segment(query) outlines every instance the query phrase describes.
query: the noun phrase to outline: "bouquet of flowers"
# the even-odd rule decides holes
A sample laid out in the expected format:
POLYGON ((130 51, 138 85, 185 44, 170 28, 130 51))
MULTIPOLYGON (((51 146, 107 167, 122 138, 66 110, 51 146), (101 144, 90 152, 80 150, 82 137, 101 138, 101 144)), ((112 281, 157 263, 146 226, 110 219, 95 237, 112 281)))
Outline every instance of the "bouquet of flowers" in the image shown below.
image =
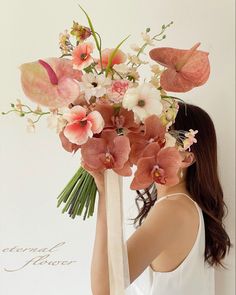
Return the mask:
POLYGON ((197 141, 195 137, 197 130, 173 130, 169 127, 174 123, 178 110, 178 102, 182 100, 166 92, 186 92, 205 83, 209 77, 210 69, 207 52, 197 50, 201 43, 197 43, 189 50, 164 47, 155 47, 150 50, 148 57, 145 51, 148 47, 152 47, 166 37, 165 32, 174 22, 162 26, 160 32, 151 36, 151 31, 148 27, 141 35, 142 41, 141 45, 131 44, 132 53, 126 53, 121 50, 121 46, 129 37, 124 38, 115 48, 102 48, 102 39, 100 34, 95 30, 91 20, 85 10, 81 7, 87 18, 88 26, 82 25, 74 21, 70 31, 66 30, 59 37, 60 57, 42 58, 36 61, 25 63, 20 66, 22 87, 26 96, 38 106, 34 109, 18 100, 15 104, 11 104, 11 110, 2 114, 14 112, 23 117, 27 117, 29 131, 35 131, 36 124, 43 116, 47 116, 48 127, 56 129, 64 149, 74 154, 80 150, 82 163, 78 170, 58 196, 58 206, 64 203, 63 213, 67 211, 72 218, 84 213, 83 218, 93 216, 97 188, 94 179, 88 171, 100 171, 111 169, 120 176, 132 176, 132 167, 137 166, 130 188, 134 190, 146 189, 153 181, 170 186, 179 182, 177 174, 181 161, 179 151, 189 149, 192 144, 197 141), (141 80, 140 70, 147 65, 150 69, 150 77, 141 80))

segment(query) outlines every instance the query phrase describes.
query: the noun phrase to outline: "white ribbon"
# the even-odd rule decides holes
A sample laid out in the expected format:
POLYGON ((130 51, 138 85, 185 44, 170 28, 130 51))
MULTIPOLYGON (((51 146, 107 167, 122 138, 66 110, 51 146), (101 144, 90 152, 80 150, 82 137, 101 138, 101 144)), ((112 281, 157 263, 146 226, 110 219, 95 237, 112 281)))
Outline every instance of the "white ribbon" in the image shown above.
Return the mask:
POLYGON ((124 238, 123 206, 123 177, 117 174, 111 169, 104 170, 105 188, 106 209, 107 221, 107 237, 108 257, 109 275, 110 295, 124 295, 128 293, 125 290, 128 285, 129 287, 130 281, 128 259, 126 242, 124 238))

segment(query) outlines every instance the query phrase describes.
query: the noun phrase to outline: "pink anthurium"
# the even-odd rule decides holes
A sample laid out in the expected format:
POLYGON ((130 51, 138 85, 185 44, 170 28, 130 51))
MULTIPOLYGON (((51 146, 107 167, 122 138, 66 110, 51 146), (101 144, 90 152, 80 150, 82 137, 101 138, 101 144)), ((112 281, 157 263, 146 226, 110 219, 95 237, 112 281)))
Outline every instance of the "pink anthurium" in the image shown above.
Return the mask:
POLYGON ((79 80, 81 76, 81 72, 77 70, 73 70, 72 64, 71 60, 67 59, 57 58, 48 58, 46 59, 41 59, 37 61, 23 64, 19 67, 21 71, 21 81, 23 90, 26 96, 34 102, 47 107, 54 108, 64 107, 68 105, 72 102, 79 96, 80 90, 77 80, 79 80))
POLYGON ((101 115, 98 111, 93 111, 88 114, 89 115, 86 114, 87 110, 81 106, 79 105, 75 105, 77 106, 72 107, 68 113, 63 114, 63 118, 65 118, 68 122, 69 123, 65 126, 64 133, 65 137, 72 143, 79 145, 81 145, 87 142, 89 137, 92 137, 94 133, 100 133, 102 130, 104 126, 104 121, 101 115))
POLYGON ((167 68, 161 75, 160 82, 162 88, 167 91, 178 92, 186 92, 190 90, 195 87, 205 84, 209 77, 210 71, 210 66, 208 57, 209 53, 202 51, 196 49, 200 46, 200 43, 196 43, 190 50, 186 50, 166 47, 152 49, 149 53, 150 57, 157 62, 167 68))
POLYGON ((163 185, 172 186, 179 182, 179 178, 177 174, 179 169, 181 165, 182 160, 179 151, 174 147, 169 147, 161 149, 158 143, 151 143, 145 150, 142 156, 137 163, 137 169, 135 173, 134 178, 130 186, 131 189, 136 190, 147 188, 151 183, 155 182, 163 185))
POLYGON ((81 148, 81 153, 84 165, 88 170, 97 171, 102 171, 106 169, 112 169, 118 174, 124 176, 128 176, 132 175, 132 171, 130 167, 129 158, 130 146, 129 139, 125 136, 120 136, 113 130, 103 130, 100 138, 90 138, 81 148))

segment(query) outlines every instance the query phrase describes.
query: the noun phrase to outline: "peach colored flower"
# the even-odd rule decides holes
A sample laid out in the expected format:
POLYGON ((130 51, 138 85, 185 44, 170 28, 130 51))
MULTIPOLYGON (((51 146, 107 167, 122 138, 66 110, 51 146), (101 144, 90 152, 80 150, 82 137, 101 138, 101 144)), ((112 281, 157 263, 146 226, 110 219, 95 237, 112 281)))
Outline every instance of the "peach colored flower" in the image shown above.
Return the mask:
POLYGON ((181 165, 182 160, 179 151, 174 147, 169 147, 161 149, 158 143, 152 143, 147 147, 142 156, 137 163, 137 169, 135 173, 134 178, 130 186, 131 189, 136 190, 144 189, 154 182, 164 185, 171 186, 175 185, 179 182, 179 178, 177 174, 181 165))
POLYGON ((130 140, 131 147, 130 158, 131 163, 137 164, 138 159, 142 157, 145 150, 151 143, 156 142, 158 143, 160 147, 163 147, 165 143, 165 136, 166 130, 158 116, 154 115, 152 115, 147 118, 146 119, 144 123, 144 133, 141 129, 141 132, 131 132, 127 134, 127 135, 130 140))
POLYGON ((88 138, 93 136, 94 133, 100 133, 102 130, 104 126, 104 121, 101 115, 98 111, 93 111, 86 115, 86 109, 78 105, 72 107, 68 113, 63 114, 63 118, 65 118, 68 122, 69 123, 65 126, 64 133, 65 137, 72 143, 79 145, 81 145, 87 142, 88 138))
POLYGON ((99 138, 94 137, 89 139, 81 148, 81 153, 84 165, 85 168, 92 171, 101 171, 107 169, 112 169, 118 174, 124 176, 128 176, 132 175, 132 171, 130 167, 129 158, 130 146, 129 139, 125 136, 121 136, 117 135, 116 131, 112 130, 103 130, 99 138))
MULTIPOLYGON (((115 55, 112 61, 111 67, 112 66, 116 64, 120 64, 125 62, 127 58, 125 53, 119 49, 118 50, 115 55)), ((110 56, 114 50, 115 49, 111 49, 105 48, 107 49, 102 50, 102 62, 103 68, 107 67, 110 56)), ((100 67, 100 60, 98 60, 98 67, 100 67)))
POLYGON ((163 89, 167 91, 180 92, 186 92, 190 90, 195 87, 205 84, 209 77, 210 71, 210 66, 208 56, 210 53, 198 50, 197 49, 201 43, 196 43, 190 50, 186 50, 166 47, 152 49, 149 53, 150 57, 157 62, 167 68, 161 75, 160 83, 163 89))
POLYGON ((93 51, 94 47, 93 43, 87 42, 83 42, 85 43, 80 44, 73 50, 72 55, 73 68, 75 69, 82 70, 87 67, 93 63, 93 59, 91 55, 91 54, 93 51))
POLYGON ((82 72, 73 70, 72 64, 71 60, 67 59, 57 58, 46 58, 48 59, 40 60, 35 62, 25 63, 20 66, 21 74, 21 82, 23 90, 26 96, 34 102, 52 108, 65 107, 78 97, 80 90, 79 86, 78 81, 81 78, 82 72))

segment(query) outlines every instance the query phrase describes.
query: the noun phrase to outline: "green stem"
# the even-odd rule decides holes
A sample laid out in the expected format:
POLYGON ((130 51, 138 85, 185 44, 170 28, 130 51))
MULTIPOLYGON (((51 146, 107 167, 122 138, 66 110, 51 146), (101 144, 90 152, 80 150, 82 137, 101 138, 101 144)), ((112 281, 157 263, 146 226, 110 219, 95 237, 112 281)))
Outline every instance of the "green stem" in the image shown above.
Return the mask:
POLYGON ((102 57, 101 49, 102 47, 102 40, 100 34, 97 32, 94 33, 97 34, 99 38, 99 43, 100 41, 99 46, 99 54, 101 69, 101 73, 102 73, 104 69, 103 70, 102 57))
POLYGON ((78 181, 70 194, 70 197, 69 197, 65 206, 62 211, 62 213, 65 213, 69 208, 74 197, 78 197, 79 200, 79 196, 77 196, 77 193, 81 186, 81 181, 82 183, 85 177, 86 177, 86 173, 85 173, 83 174, 82 175, 80 179, 80 181, 78 181))
POLYGON ((75 217, 77 213, 77 209, 80 203, 84 201, 82 200, 87 196, 85 195, 84 194, 84 187, 86 187, 87 181, 89 179, 90 175, 89 173, 86 173, 85 178, 84 177, 83 182, 80 188, 80 190, 79 195, 78 195, 76 200, 72 208, 72 213, 71 217, 74 218, 75 218, 75 217))
POLYGON ((95 204, 97 189, 97 187, 94 181, 94 184, 91 189, 91 199, 89 209, 88 217, 93 216, 95 204))
MULTIPOLYGON (((167 27, 168 27, 172 24, 174 23, 172 22, 169 23, 169 24, 162 26, 162 29, 160 33, 158 34, 157 34, 150 39, 152 40, 159 41, 163 40, 163 38, 161 39, 156 39, 156 37, 161 36, 163 34, 167 27)), ((138 58, 140 54, 143 53, 144 50, 148 44, 147 42, 145 43, 144 44, 140 49, 137 54, 137 56, 138 58)), ((132 62, 130 61, 126 64, 128 65, 132 62)), ((134 64, 132 64, 132 67, 134 67, 134 64)))
POLYGON ((66 202, 68 198, 68 197, 73 189, 73 188, 78 181, 83 172, 84 169, 81 167, 80 167, 72 178, 64 188, 60 194, 59 194, 57 198, 59 199, 58 202, 57 207, 59 207, 62 202, 66 202))
POLYGON ((84 191, 83 196, 80 203, 80 207, 79 205, 77 209, 76 207, 76 215, 81 215, 82 212, 86 201, 90 199, 89 190, 91 189, 91 185, 93 180, 93 177, 91 177, 91 174, 89 178, 85 180, 86 182, 84 189, 84 191))

